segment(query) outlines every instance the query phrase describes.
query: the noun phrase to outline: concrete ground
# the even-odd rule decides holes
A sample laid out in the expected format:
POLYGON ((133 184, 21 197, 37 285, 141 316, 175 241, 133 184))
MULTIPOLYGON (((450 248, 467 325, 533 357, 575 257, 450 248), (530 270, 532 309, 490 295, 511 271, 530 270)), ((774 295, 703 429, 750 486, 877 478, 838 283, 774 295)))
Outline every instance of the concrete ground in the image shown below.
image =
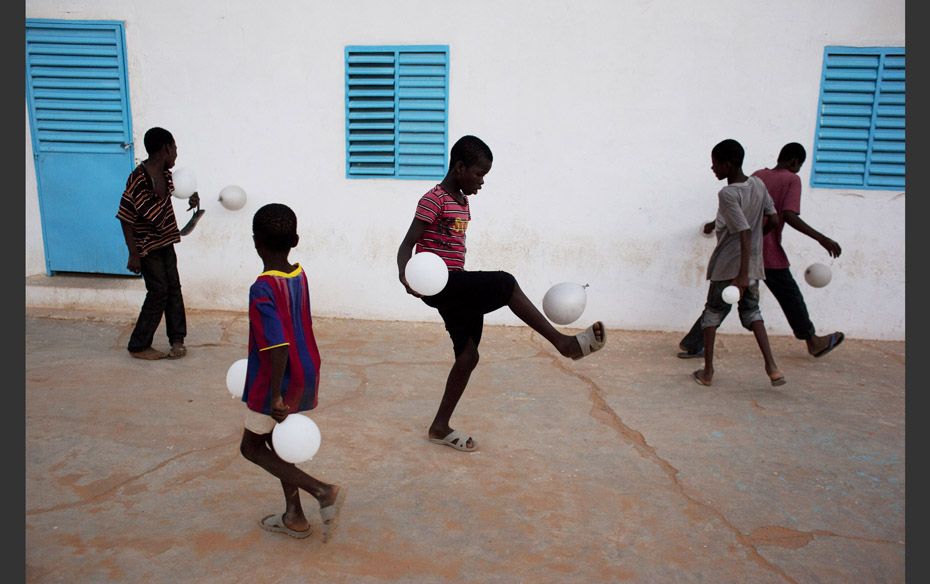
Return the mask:
MULTIPOLYGON (((315 500, 302 496, 315 533, 302 541, 260 530, 259 518, 284 509, 280 483, 238 453, 244 406, 225 389, 226 368, 246 352, 246 313, 189 312, 188 356, 182 360, 148 362, 130 358, 124 349, 136 314, 127 312, 98 313, 29 308, 26 313, 26 577, 28 582, 340 582, 363 583, 394 582, 631 582, 664 583, 903 582, 905 561, 905 343, 849 339, 829 356, 814 360, 794 338, 773 337, 773 349, 789 384, 771 388, 751 335, 719 336, 714 387, 697 386, 689 375, 700 362, 676 359, 678 334, 610 330, 606 349, 578 362, 562 359, 541 337, 522 327, 486 327, 479 365, 452 422, 475 436, 480 450, 470 455, 429 443, 425 438, 451 361, 451 346, 441 324, 316 319, 315 330, 323 358, 319 407, 310 414, 322 431, 322 446, 313 461, 300 465, 307 473, 349 489, 335 539, 323 544, 315 500)), ((168 348, 162 330, 155 347, 168 348)))

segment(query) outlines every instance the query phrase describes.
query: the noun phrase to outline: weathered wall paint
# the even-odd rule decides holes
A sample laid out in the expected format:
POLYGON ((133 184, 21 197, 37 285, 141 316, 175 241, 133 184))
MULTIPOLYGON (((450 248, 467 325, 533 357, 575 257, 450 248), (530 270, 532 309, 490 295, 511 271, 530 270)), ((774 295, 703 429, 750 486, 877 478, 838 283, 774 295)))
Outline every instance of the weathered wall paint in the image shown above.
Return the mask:
MULTIPOLYGON (((291 256, 309 270, 316 314, 366 319, 439 320, 434 311, 406 294, 396 278, 395 253, 419 198, 431 181, 346 180, 344 164, 344 46, 350 44, 448 44, 450 48, 450 143, 465 132, 482 136, 495 152, 494 166, 481 193, 472 199, 473 221, 469 229, 468 268, 512 270, 529 296, 539 301, 550 285, 565 280, 591 284, 584 322, 601 318, 611 328, 686 330, 701 309, 706 292, 703 274, 713 243, 698 233, 700 223, 712 219, 720 186, 710 171, 710 148, 729 136, 746 146, 745 171, 773 165, 782 143, 799 140, 811 153, 824 45, 904 46, 904 1, 831 3, 722 1, 710 7, 687 1, 571 2, 560 0, 452 3, 420 0, 323 2, 165 1, 158 6, 115 0, 28 0, 26 17, 125 21, 136 157, 144 157, 142 134, 154 124, 171 129, 179 143, 178 165, 196 170, 206 216, 178 250, 185 301, 192 308, 245 309, 247 290, 261 266, 251 242, 251 216, 262 204, 280 200, 298 213, 301 243, 291 256), (215 197, 228 184, 240 184, 250 196, 245 209, 231 213, 215 197)), ((784 240, 815 324, 822 333, 838 329, 860 338, 903 339, 905 334, 905 197, 901 192, 812 189, 804 166, 802 218, 843 245, 843 256, 832 261, 817 243, 790 229, 784 240), (802 282, 803 269, 815 260, 833 265, 833 282, 815 290, 802 282)), ((28 121, 26 131, 26 276, 45 271, 28 121)), ((763 285, 762 307, 771 334, 791 334, 783 315, 763 285)), ((489 315, 488 323, 518 324, 508 310, 489 315)), ((724 323, 723 332, 741 331, 735 314, 724 323)), ((176 202, 180 223, 186 221, 185 204, 176 202)))

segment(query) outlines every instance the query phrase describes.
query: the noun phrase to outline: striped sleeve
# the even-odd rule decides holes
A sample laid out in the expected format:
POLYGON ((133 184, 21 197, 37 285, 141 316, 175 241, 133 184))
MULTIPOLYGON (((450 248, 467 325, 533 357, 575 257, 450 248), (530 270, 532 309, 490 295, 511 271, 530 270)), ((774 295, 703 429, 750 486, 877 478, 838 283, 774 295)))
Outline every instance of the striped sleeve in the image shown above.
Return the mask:
POLYGON ((275 302, 275 298, 272 290, 260 282, 255 282, 250 289, 249 312, 249 321, 252 328, 257 349, 261 351, 289 344, 275 302))
POLYGON ((442 213, 443 206, 440 194, 437 189, 432 189, 421 197, 418 203, 415 218, 422 220, 429 224, 434 223, 442 213))
POLYGON ((127 181, 125 190, 121 197, 116 217, 122 221, 133 225, 138 219, 139 214, 136 205, 136 194, 139 189, 139 185, 140 181, 144 181, 144 175, 136 171, 131 174, 127 181))

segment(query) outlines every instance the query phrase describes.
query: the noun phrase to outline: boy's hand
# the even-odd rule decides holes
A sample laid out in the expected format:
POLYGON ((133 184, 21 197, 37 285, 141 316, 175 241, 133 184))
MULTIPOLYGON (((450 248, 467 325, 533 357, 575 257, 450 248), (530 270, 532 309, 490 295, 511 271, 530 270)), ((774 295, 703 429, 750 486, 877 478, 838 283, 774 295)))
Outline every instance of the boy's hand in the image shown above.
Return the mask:
POLYGON ((277 422, 283 422, 286 417, 288 416, 290 408, 284 402, 282 397, 278 396, 272 400, 271 409, 272 407, 271 417, 277 422))
POLYGON ((129 258, 127 264, 127 269, 132 272, 137 274, 141 272, 141 260, 138 254, 133 253, 129 255, 129 258))
POLYGON ((715 227, 715 221, 710 221, 703 226, 703 233, 706 234, 710 234, 714 231, 715 227))
POLYGON ((406 280, 403 274, 400 274, 399 278, 401 283, 403 284, 408 294, 410 294, 418 298, 422 298, 422 295, 413 290, 409 285, 406 280))
POLYGON ((187 209, 188 211, 195 208, 195 207, 199 208, 199 194, 195 191, 189 198, 189 206, 187 209))
POLYGON ((738 275, 731 283, 732 285, 737 286, 740 290, 740 298, 742 298, 745 291, 748 287, 750 283, 747 275, 738 275))
POLYGON ((830 256, 836 258, 841 254, 841 248, 839 244, 833 240, 825 236, 819 243, 825 248, 830 256))

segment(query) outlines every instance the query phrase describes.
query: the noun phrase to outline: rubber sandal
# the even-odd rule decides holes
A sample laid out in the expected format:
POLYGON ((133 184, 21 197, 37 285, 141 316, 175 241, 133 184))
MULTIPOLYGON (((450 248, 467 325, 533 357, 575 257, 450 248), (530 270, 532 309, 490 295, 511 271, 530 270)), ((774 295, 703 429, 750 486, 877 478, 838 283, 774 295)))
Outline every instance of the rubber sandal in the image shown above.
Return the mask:
POLYGON ((582 355, 573 358, 573 360, 578 360, 590 354, 599 350, 605 346, 606 342, 606 329, 600 320, 587 328, 576 336, 582 351, 582 355), (600 325, 602 339, 598 341, 594 330, 594 325, 600 325))
POLYGON ((273 514, 265 517, 260 521, 260 526, 265 530, 270 532, 283 533, 293 538, 302 539, 308 537, 313 531, 309 528, 305 531, 298 531, 288 528, 284 523, 282 514, 273 514))
POLYGON ((445 445, 461 451, 472 452, 476 450, 477 448, 476 442, 472 439, 472 448, 467 447, 468 440, 472 438, 459 430, 453 430, 442 439, 434 438, 429 438, 429 441, 433 443, 445 445))
POLYGON ((816 353, 812 354, 815 358, 819 358, 825 355, 831 351, 842 343, 845 337, 844 333, 840 332, 835 332, 830 335, 828 345, 816 353))

